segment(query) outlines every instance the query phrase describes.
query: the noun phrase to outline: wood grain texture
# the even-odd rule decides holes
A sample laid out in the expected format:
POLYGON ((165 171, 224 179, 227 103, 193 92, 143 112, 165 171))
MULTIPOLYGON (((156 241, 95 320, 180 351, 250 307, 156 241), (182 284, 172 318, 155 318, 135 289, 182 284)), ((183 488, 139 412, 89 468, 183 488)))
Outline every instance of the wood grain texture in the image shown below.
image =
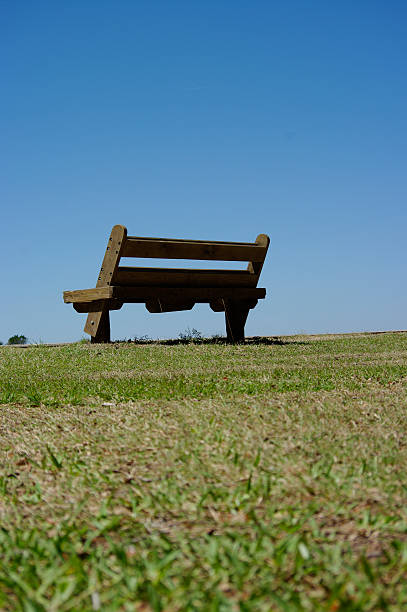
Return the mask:
MULTIPOLYGON (((112 229, 108 242, 101 268, 95 288, 110 286, 114 278, 123 249, 125 240, 127 236, 127 230, 125 226, 121 225, 115 225, 112 229)), ((84 331, 92 336, 97 336, 99 327, 100 323, 101 324, 106 328, 105 318, 101 323, 102 318, 103 310, 89 313, 84 329, 84 331)))
POLYGON ((256 285, 257 283, 263 267, 265 258, 270 244, 270 239, 268 235, 264 234, 259 234, 256 239, 256 244, 264 248, 264 257, 262 261, 258 261, 252 260, 248 263, 247 271, 255 276, 256 280, 256 285))
POLYGON ((100 287, 98 288, 94 288, 81 290, 69 291, 64 291, 63 298, 65 303, 70 303, 91 302, 89 301, 108 299, 113 296, 113 287, 100 287))
POLYGON ((158 298, 171 303, 175 303, 180 300, 193 301, 202 303, 209 302, 217 298, 230 299, 263 299, 266 295, 266 288, 221 288, 217 287, 209 288, 196 288, 186 287, 180 292, 178 288, 162 287, 112 287, 114 297, 125 302, 144 302, 149 299, 158 298))
MULTIPOLYGON (((178 288, 161 287, 157 286, 153 287, 146 286, 134 287, 111 286, 106 287, 72 291, 64 291, 64 299, 65 303, 88 303, 99 300, 106 300, 113 298, 127 302, 143 302, 148 299, 159 298, 164 299, 165 297, 174 302, 180 299, 180 292, 178 288)), ((218 298, 261 299, 265 298, 266 294, 266 288, 221 288, 217 287, 209 288, 187 288, 182 288, 182 299, 193 300, 199 302, 207 302, 218 298)))
POLYGON ((115 285, 122 286, 158 286, 177 287, 181 288, 188 287, 248 287, 255 286, 257 282, 257 277, 245 270, 216 270, 194 269, 158 268, 127 267, 118 267, 115 276, 115 285))
POLYGON ((263 262, 266 251, 264 245, 237 243, 224 243, 197 241, 179 241, 163 239, 149 239, 129 237, 126 241, 122 257, 158 258, 165 259, 182 259, 205 260, 230 261, 246 261, 263 262))
POLYGON ((107 286, 113 283, 114 278, 125 244, 127 233, 126 227, 122 225, 115 225, 112 229, 109 239, 99 275, 97 280, 96 287, 107 286))

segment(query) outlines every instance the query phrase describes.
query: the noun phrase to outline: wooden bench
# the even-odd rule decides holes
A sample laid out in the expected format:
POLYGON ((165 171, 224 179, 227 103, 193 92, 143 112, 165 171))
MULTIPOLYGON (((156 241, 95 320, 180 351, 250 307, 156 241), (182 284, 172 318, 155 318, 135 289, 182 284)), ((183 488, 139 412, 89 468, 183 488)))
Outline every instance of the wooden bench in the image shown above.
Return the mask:
POLYGON ((265 297, 266 289, 256 287, 270 242, 268 235, 260 234, 254 243, 167 239, 127 236, 127 228, 116 224, 111 231, 106 251, 95 288, 63 292, 64 303, 72 303, 76 312, 89 313, 83 330, 91 336, 91 342, 110 342, 110 330, 109 311, 120 309, 124 303, 144 303, 150 313, 190 310, 196 303, 209 303, 212 311, 225 311, 227 339, 232 342, 244 342, 244 328, 249 311, 256 306, 258 300, 265 297), (192 269, 118 266, 122 257, 228 261, 249 261, 247 270, 192 269))

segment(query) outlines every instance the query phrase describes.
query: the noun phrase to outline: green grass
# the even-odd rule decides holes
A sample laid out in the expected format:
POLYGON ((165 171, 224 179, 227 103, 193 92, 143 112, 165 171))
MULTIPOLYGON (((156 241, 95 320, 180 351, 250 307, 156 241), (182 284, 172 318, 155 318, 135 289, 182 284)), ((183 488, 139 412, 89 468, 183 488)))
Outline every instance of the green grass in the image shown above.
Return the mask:
POLYGON ((5 610, 157 610, 352 611, 407 610, 407 334, 392 334, 298 337, 234 347, 217 343, 86 345, 0 349, 0 609, 5 610))

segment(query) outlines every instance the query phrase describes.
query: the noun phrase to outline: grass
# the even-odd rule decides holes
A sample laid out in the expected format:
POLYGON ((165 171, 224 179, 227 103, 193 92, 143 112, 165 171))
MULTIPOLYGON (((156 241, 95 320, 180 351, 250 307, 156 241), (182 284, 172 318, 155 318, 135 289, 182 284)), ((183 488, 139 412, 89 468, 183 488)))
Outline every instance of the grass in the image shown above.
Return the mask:
POLYGON ((210 343, 86 345, 0 349, 0 453, 0 609, 5 610, 101 610, 326 611, 405 610, 407 605, 407 334, 389 334, 282 338, 239 346, 210 343))

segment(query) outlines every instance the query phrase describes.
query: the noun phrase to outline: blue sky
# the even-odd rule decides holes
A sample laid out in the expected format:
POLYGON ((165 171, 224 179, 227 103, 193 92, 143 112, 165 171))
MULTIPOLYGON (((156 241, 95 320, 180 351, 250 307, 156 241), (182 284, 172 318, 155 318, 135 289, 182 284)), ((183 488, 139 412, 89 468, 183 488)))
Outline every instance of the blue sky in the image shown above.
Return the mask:
MULTIPOLYGON (((80 339, 85 318, 62 301, 62 290, 94 287, 110 228, 117 223, 125 224, 132 235, 251 241, 261 232, 270 234, 272 243, 260 282, 269 294, 249 316, 246 331, 250 335, 338 332, 407 328, 406 246, 407 196, 407 6, 405 2, 331 1, 122 1, 0 2, 0 190, 3 260, 0 341, 21 332, 34 341, 67 341, 80 339)), ((200 304, 189 312, 152 315, 140 305, 127 305, 111 315, 113 338, 140 336, 175 337, 189 326, 207 335, 224 332, 223 316, 200 304)))

